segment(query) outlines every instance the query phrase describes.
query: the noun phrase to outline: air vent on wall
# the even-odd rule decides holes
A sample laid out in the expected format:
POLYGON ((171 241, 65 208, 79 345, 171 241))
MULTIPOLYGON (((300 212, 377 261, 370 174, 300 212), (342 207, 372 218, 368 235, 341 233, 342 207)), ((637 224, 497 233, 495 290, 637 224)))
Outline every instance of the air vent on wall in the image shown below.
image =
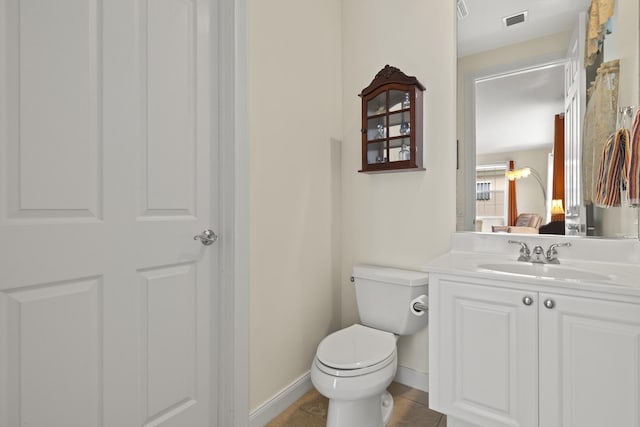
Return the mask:
POLYGON ((527 11, 523 11, 525 12, 520 12, 516 14, 506 17, 503 18, 503 23, 505 27, 509 27, 518 24, 525 22, 527 17, 527 11))
POLYGON ((457 0, 457 13, 458 19, 462 19, 468 15, 469 13, 466 5, 464 1, 465 0, 457 0))

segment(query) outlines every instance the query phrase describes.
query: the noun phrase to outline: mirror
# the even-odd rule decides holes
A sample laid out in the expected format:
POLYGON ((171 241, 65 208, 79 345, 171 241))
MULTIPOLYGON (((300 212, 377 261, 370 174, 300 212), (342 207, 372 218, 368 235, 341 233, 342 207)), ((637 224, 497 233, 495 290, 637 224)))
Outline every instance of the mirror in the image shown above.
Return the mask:
MULTIPOLYGON (((591 0, 495 0, 489 3, 479 0, 458 0, 458 119, 457 230, 491 231, 491 217, 506 217, 506 203, 494 203, 490 213, 486 208, 477 214, 483 217, 482 230, 476 228, 476 202, 483 204, 489 199, 487 188, 494 188, 499 199, 500 191, 507 192, 508 181, 502 184, 490 183, 487 170, 508 167, 508 160, 515 160, 515 168, 530 167, 539 175, 515 181, 518 213, 539 213, 543 225, 551 222, 551 205, 558 193, 564 195, 567 234, 614 237, 638 237, 638 209, 617 207, 604 209, 585 204, 582 192, 584 185, 582 135, 577 146, 565 141, 564 190, 555 189, 548 172, 555 170, 548 154, 553 152, 556 115, 571 113, 571 97, 565 93, 565 82, 573 67, 583 70, 581 88, 574 113, 578 120, 564 117, 568 136, 582 134, 586 126, 581 121, 588 107, 586 90, 597 77, 600 64, 619 59, 617 108, 640 105, 639 51, 640 47, 640 7, 635 0, 616 0, 610 24, 611 32, 606 35, 592 66, 584 67, 571 61, 572 56, 584 62, 584 55, 578 55, 579 45, 584 42, 591 0), (501 18, 509 22, 525 21, 508 27, 501 18), (480 177, 476 177, 476 165, 481 167, 480 177), (488 140, 493 147, 484 146, 488 140)), ((618 113, 616 128, 623 115, 618 113)))

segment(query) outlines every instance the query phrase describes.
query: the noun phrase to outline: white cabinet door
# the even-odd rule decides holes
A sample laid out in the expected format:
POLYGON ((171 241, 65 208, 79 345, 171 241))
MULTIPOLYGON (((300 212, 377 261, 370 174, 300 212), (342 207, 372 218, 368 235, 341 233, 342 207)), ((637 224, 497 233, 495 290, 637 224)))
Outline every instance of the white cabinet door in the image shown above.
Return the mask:
POLYGON ((438 370, 437 387, 430 392, 436 394, 437 409, 449 415, 479 426, 488 427, 508 426, 537 427, 538 422, 537 307, 536 294, 441 279, 432 281, 431 296, 436 298, 436 304, 430 304, 436 318, 430 327, 437 328, 437 358, 431 370, 438 370), (522 299, 527 296, 532 299, 528 306, 522 299))
POLYGON ((591 427, 614 426, 640 427, 640 306, 631 304, 575 297, 540 294, 540 427, 591 427), (553 308, 545 308, 546 300, 548 305, 553 308))
POLYGON ((209 15, 208 0, 0 0, 0 427, 53 427, 208 426, 211 419, 209 358, 214 315, 210 315, 211 266, 217 246, 204 247, 192 237, 208 227, 215 229, 210 203, 211 187, 216 168, 210 161, 209 15))

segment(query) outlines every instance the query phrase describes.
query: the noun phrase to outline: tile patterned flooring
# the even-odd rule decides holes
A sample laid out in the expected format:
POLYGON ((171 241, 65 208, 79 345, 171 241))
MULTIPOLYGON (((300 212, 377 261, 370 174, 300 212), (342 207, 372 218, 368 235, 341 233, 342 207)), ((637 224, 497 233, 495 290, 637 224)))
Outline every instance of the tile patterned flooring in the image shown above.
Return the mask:
MULTIPOLYGON (((389 386, 388 391, 394 396, 394 411, 388 427, 446 427, 446 416, 432 410, 428 406, 428 393, 394 382, 389 386)), ((277 417, 265 426, 268 427, 324 427, 326 423, 326 417, 328 405, 328 400, 314 389, 312 389, 277 417)))

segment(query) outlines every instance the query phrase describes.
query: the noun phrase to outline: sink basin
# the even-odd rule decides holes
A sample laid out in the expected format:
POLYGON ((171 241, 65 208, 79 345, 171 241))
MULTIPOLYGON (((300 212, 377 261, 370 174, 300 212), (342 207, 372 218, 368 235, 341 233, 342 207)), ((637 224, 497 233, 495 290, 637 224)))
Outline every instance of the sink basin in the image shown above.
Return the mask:
POLYGON ((570 280, 582 281, 587 280, 594 280, 598 281, 609 280, 609 276, 588 271, 552 264, 523 263, 511 263, 481 264, 477 266, 481 269, 488 270, 499 273, 508 274, 547 278, 551 279, 570 280))

